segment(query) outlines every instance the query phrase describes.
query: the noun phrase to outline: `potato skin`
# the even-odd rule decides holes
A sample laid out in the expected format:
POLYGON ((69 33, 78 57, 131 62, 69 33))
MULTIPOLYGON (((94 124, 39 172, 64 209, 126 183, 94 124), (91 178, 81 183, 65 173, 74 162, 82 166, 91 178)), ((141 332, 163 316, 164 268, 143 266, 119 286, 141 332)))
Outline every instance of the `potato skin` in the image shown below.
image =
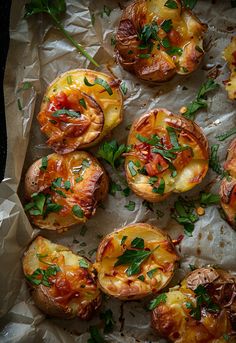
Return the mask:
POLYGON ((27 282, 32 291, 32 296, 37 307, 41 309, 45 313, 51 316, 66 319, 70 319, 76 317, 87 320, 91 317, 101 304, 101 294, 97 286, 97 281, 93 267, 89 261, 85 259, 88 265, 88 269, 80 268, 79 261, 83 258, 74 253, 66 247, 58 244, 55 244, 39 235, 31 244, 25 253, 22 261, 24 274, 28 277, 33 274, 33 272, 39 268, 46 271, 48 266, 55 265, 60 268, 56 275, 49 277, 50 285, 49 287, 42 284, 36 285, 31 282, 27 279, 27 282))
POLYGON ((75 224, 83 223, 89 219, 95 213, 96 209, 97 203, 106 197, 108 190, 108 178, 106 172, 96 159, 91 154, 81 151, 62 155, 52 154, 47 156, 48 166, 44 171, 40 170, 42 163, 42 159, 36 160, 28 170, 25 177, 25 196, 27 200, 32 200, 30 195, 37 193, 50 194, 53 202, 64 207, 58 212, 50 212, 45 218, 41 215, 33 215, 29 214, 31 222, 42 229, 57 230, 68 227, 75 224), (63 186, 55 189, 51 187, 53 183, 58 178, 62 178, 62 182, 70 180, 70 189, 66 190, 63 186), (81 218, 73 214, 72 207, 77 204, 83 211, 84 214, 81 218), (83 161, 88 161, 89 167, 83 167, 83 161), (64 197, 56 192, 64 192, 64 197), (82 179, 78 181, 81 176, 82 179))
MULTIPOLYGON (((207 172, 208 168, 209 151, 208 142, 202 130, 196 123, 185 118, 174 114, 164 108, 159 108, 151 111, 143 115, 132 124, 128 138, 127 144, 132 146, 131 151, 126 154, 125 165, 126 177, 130 188, 139 196, 150 202, 159 202, 164 200, 173 192, 184 192, 189 190, 202 181, 207 172), (163 140, 168 140, 167 126, 175 129, 179 136, 180 145, 187 145, 191 147, 193 156, 186 155, 187 151, 183 153, 179 153, 173 163, 178 173, 173 179, 172 177, 167 162, 165 162, 167 169, 160 172, 157 170, 155 175, 141 175, 138 171, 135 176, 131 174, 128 163, 141 163, 139 169, 149 164, 150 160, 155 159, 154 153, 148 161, 141 160, 143 157, 139 150, 140 150, 141 143, 137 137, 137 134, 149 138, 156 133, 163 140), (151 176, 157 176, 165 180, 165 189, 162 195, 153 192, 153 188, 150 184, 151 176)), ((147 150, 148 146, 143 146, 142 149, 147 150)))
POLYGON ((206 30, 206 25, 202 24, 191 12, 182 7, 180 0, 176 1, 178 8, 169 10, 164 6, 165 2, 154 0, 144 1, 146 0, 137 0, 128 5, 123 12, 118 29, 116 37, 116 47, 115 47, 117 59, 123 68, 135 74, 139 78, 145 80, 161 82, 170 80, 176 74, 188 74, 194 71, 198 66, 204 55, 202 47, 203 41, 203 35, 206 30), (183 50, 181 57, 177 52, 172 55, 167 53, 167 49, 161 44, 156 49, 156 40, 151 40, 154 45, 151 52, 147 49, 140 49, 139 46, 143 44, 139 37, 140 29, 147 25, 155 22, 159 27, 158 35, 160 39, 167 38, 171 41, 171 46, 182 48, 183 50), (164 21, 172 19, 173 26, 169 32, 165 32, 161 27, 164 21), (144 54, 147 56, 141 58, 144 54))
POLYGON ((227 220, 234 230, 236 227, 236 139, 231 141, 229 146, 226 160, 224 164, 224 169, 228 174, 228 176, 223 178, 221 182, 220 188, 220 192, 221 206, 225 214, 227 220))
POLYGON ((47 88, 37 119, 41 127, 41 131, 49 138, 47 143, 56 153, 65 154, 75 150, 89 147, 95 145, 116 126, 122 121, 123 99, 119 86, 120 82, 109 75, 99 72, 87 69, 74 69, 66 72, 58 76, 47 88), (114 94, 109 95, 101 85, 87 86, 84 81, 85 77, 92 85, 97 77, 107 82, 114 94), (80 118, 70 118, 70 116, 61 114, 60 116, 54 117, 52 113, 63 108, 70 109, 80 113, 80 118), (79 102, 82 98, 84 103, 79 102), (68 84, 68 77, 70 81, 68 84))
POLYGON ((161 230, 155 227, 145 223, 136 223, 117 230, 105 237, 99 245, 97 252, 95 267, 97 271, 98 275, 99 286, 102 291, 121 300, 130 300, 139 299, 156 292, 166 286, 171 279, 178 264, 179 257, 169 236, 161 230), (125 272, 128 266, 124 265, 113 267, 118 257, 123 254, 125 250, 130 248, 132 240, 137 237, 144 238, 145 248, 152 250, 159 246, 155 255, 155 251, 147 260, 142 263, 140 273, 129 276, 125 272), (155 273, 151 278, 148 274, 149 271, 158 268, 155 273), (121 241, 123 236, 127 236, 125 243, 121 245, 121 241), (141 275, 145 276, 143 281, 137 278, 141 275))
MULTIPOLYGON (((236 305, 234 293, 236 284, 236 278, 227 272, 220 269, 208 268, 200 268, 192 272, 182 281, 180 285, 170 289, 166 294, 166 301, 158 305, 152 312, 152 325, 163 337, 168 339, 172 342, 181 343, 217 343, 224 342, 224 335, 231 335, 235 328, 236 320, 235 322, 236 305), (194 291, 200 284, 206 288, 208 293, 215 303, 220 306, 220 310, 217 314, 211 313, 204 309, 202 309, 200 320, 195 320, 190 314, 190 310, 187 309, 186 304, 188 302, 195 304, 196 298, 194 291)), ((236 342, 232 336, 229 342, 236 342)))

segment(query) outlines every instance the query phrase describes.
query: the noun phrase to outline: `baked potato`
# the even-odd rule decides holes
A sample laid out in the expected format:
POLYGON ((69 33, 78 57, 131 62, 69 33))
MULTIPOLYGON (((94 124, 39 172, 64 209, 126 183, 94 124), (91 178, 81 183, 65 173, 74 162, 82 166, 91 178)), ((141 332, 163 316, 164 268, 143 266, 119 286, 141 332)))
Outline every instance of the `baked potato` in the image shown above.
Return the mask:
POLYGON ((84 319, 89 319, 94 313, 101 303, 101 293, 97 286, 97 281, 92 264, 85 258, 75 254, 65 246, 53 243, 43 237, 38 236, 32 243, 24 255, 23 260, 23 270, 27 281, 32 290, 32 294, 35 304, 44 312, 49 315, 66 319, 77 317, 84 319))
POLYGON ((224 164, 225 176, 221 183, 220 190, 221 206, 225 214, 227 220, 232 227, 236 228, 236 138, 231 143, 229 147, 227 156, 226 160, 224 164))
POLYGON ((178 264, 179 257, 169 236, 159 229, 148 224, 140 223, 136 223, 127 226, 113 232, 105 237, 99 245, 97 252, 95 267, 97 271, 98 275, 99 286, 103 292, 120 299, 125 300, 130 300, 142 298, 152 293, 158 292, 168 284, 171 279, 178 264))
POLYGON ((171 1, 172 5, 168 5, 169 2, 165 0, 135 0, 123 11, 116 36, 116 44, 115 48, 117 59, 123 68, 135 74, 140 79, 160 82, 169 80, 176 74, 185 75, 194 71, 198 66, 204 55, 203 44, 203 37, 206 30, 207 26, 199 21, 190 10, 186 10, 182 5, 180 0, 171 1))
POLYGON ((195 270, 191 273, 182 281, 180 285, 172 288, 167 292, 160 295, 151 302, 150 308, 155 307, 152 313, 152 324, 159 334, 167 339, 171 342, 180 343, 211 343, 236 342, 235 330, 236 328, 236 301, 235 297, 236 283, 236 278, 223 270, 210 268, 201 268, 195 270))
POLYGON ((224 51, 223 56, 227 62, 231 73, 230 76, 229 81, 228 79, 225 83, 226 92, 227 90, 229 99, 234 100, 236 99, 236 36, 234 36, 231 40, 230 44, 226 47, 224 51))
POLYGON ((68 227, 77 223, 84 223, 95 213, 97 203, 106 197, 108 190, 108 178, 105 171, 94 157, 90 154, 83 151, 69 153, 65 155, 52 154, 35 161, 28 170, 25 177, 25 194, 26 198, 29 202, 25 205, 25 210, 29 215, 31 222, 42 229, 57 230, 68 227))
POLYGON ((46 91, 37 119, 41 127, 41 131, 49 138, 47 143, 56 153, 65 154, 73 151, 76 149, 86 148, 96 144, 115 127, 122 121, 122 109, 123 101, 121 92, 119 88, 119 81, 104 73, 86 69, 74 69, 66 72, 55 79, 49 86, 46 91))
POLYGON ((201 129, 197 124, 183 117, 173 114, 165 109, 155 109, 150 112, 143 115, 132 125, 128 138, 128 146, 130 146, 130 151, 126 153, 125 164, 126 177, 130 188, 139 196, 150 202, 158 202, 163 200, 173 192, 184 192, 189 190, 201 182, 208 170, 208 142, 201 129))

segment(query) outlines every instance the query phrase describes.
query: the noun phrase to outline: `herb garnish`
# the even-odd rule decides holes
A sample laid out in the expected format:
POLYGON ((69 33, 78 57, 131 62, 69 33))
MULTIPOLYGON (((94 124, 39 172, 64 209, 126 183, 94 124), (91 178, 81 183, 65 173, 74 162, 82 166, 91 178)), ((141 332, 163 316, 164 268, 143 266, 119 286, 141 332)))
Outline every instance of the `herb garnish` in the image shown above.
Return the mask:
POLYGON ((185 201, 182 197, 178 197, 180 198, 174 203, 175 210, 174 213, 172 217, 180 224, 184 226, 184 232, 187 236, 192 237, 192 233, 194 229, 194 224, 199 218, 197 214, 196 213, 194 204, 190 201, 185 201))
POLYGON ((126 241, 128 237, 129 236, 123 236, 121 240, 121 241, 120 245, 124 245, 124 244, 126 241))
POLYGON ((164 21, 161 25, 162 31, 163 29, 166 33, 170 32, 171 28, 172 30, 172 20, 170 19, 166 20, 164 20, 164 21))
POLYGON ((100 332, 96 326, 90 326, 89 328, 89 332, 91 337, 88 339, 87 343, 105 343, 105 341, 104 336, 103 338, 100 332))
POLYGON ((129 201, 129 203, 123 207, 127 208, 129 211, 134 211, 135 209, 135 202, 133 201, 129 201))
POLYGON ((114 140, 109 142, 106 141, 100 145, 97 155, 102 158, 114 168, 112 169, 114 169, 118 168, 123 161, 122 157, 121 156, 123 153, 127 151, 127 147, 124 144, 118 145, 118 143, 114 140))
POLYGON ((79 218, 83 218, 84 216, 84 212, 80 206, 79 205, 75 205, 72 207, 72 211, 75 216, 79 218))
POLYGON ((163 178, 161 178, 158 187, 153 187, 152 190, 153 193, 157 193, 161 195, 165 194, 164 193, 165 187, 165 182, 163 178))
POLYGON ((161 303, 166 303, 167 297, 166 293, 161 293, 163 294, 158 295, 156 298, 151 301, 149 306, 149 310, 153 310, 161 303))
POLYGON ((48 160, 47 155, 46 157, 42 157, 40 170, 45 171, 47 168, 48 164, 48 160))
POLYGON ((133 242, 133 246, 138 244, 138 246, 142 246, 143 248, 139 248, 139 250, 134 250, 126 249, 122 255, 118 257, 118 258, 114 266, 125 265, 129 265, 129 266, 126 271, 126 274, 129 276, 140 273, 142 263, 160 246, 158 246, 154 249, 152 251, 148 250, 144 250, 144 243, 142 239, 138 238, 135 238, 131 244, 131 248, 133 242))
POLYGON ((177 9, 178 7, 177 3, 175 2, 177 1, 171 0, 167 0, 165 4, 164 5, 164 6, 169 8, 172 9, 177 9))
POLYGON ((65 109, 59 109, 61 110, 57 110, 51 114, 54 117, 59 117, 61 115, 68 115, 70 117, 75 118, 79 118, 81 117, 81 113, 78 111, 71 110, 65 109))
POLYGON ((69 34, 67 30, 65 30, 61 22, 60 17, 61 15, 66 13, 66 4, 65 0, 58 0, 54 1, 48 0, 31 0, 30 2, 25 5, 25 18, 29 18, 31 16, 35 14, 42 13, 47 13, 52 19, 55 25, 64 35, 76 48, 77 50, 91 62, 96 66, 98 67, 99 65, 85 49, 78 43, 73 39, 73 37, 69 34))
POLYGON ((109 309, 104 312, 102 312, 100 313, 100 317, 104 322, 104 333, 108 333, 112 331, 115 324, 115 322, 113 318, 113 312, 109 309))
POLYGON ((109 185, 109 194, 113 195, 114 197, 116 193, 118 191, 122 191, 122 189, 120 185, 112 181, 111 181, 109 185))
POLYGON ((121 85, 120 83, 120 88, 124 96, 125 94, 126 96, 126 94, 128 90, 128 89, 127 85, 125 81, 122 81, 121 85))
POLYGON ((87 106, 84 98, 81 98, 79 101, 80 105, 85 109, 87 109, 87 106))
POLYGON ((147 272, 147 273, 148 276, 151 280, 158 269, 157 267, 147 272))
POLYGON ((31 275, 27 274, 26 277, 27 280, 31 283, 35 285, 39 285, 41 284, 47 287, 50 287, 51 283, 49 279, 51 276, 55 276, 60 270, 60 268, 56 265, 52 265, 54 266, 49 266, 48 268, 44 270, 44 269, 37 268, 31 275))
POLYGON ((220 200, 220 196, 217 194, 208 193, 204 192, 201 192, 200 195, 200 204, 203 206, 207 206, 211 205, 218 204, 220 200))
POLYGON ((136 237, 133 241, 132 239, 131 246, 133 248, 140 249, 144 249, 144 240, 142 238, 138 237, 136 237))
POLYGON ((216 137, 219 141, 223 141, 227 139, 229 137, 235 134, 236 134, 236 128, 233 128, 231 129, 225 133, 217 136, 216 137))
POLYGON ((217 174, 222 175, 223 173, 222 167, 221 166, 219 160, 218 154, 219 144, 215 144, 211 146, 211 153, 209 163, 209 165, 213 171, 215 171, 217 174))
POLYGON ((187 107, 187 111, 182 115, 188 119, 193 120, 195 119, 195 112, 202 108, 207 108, 207 100, 206 96, 208 92, 215 90, 220 86, 212 79, 208 79, 200 88, 197 95, 196 99, 190 103, 187 107))
POLYGON ((89 264, 87 260, 86 262, 86 260, 82 258, 82 259, 79 260, 79 265, 81 268, 88 269, 89 268, 89 264))
POLYGON ((197 296, 196 301, 196 307, 190 302, 186 302, 186 308, 190 309, 190 316, 197 320, 201 320, 201 310, 203 306, 208 312, 211 312, 216 313, 220 311, 220 307, 215 303, 213 301, 208 293, 206 289, 203 285, 198 285, 194 292, 197 296))
POLYGON ((86 77, 85 75, 84 80, 84 82, 86 86, 91 87, 96 85, 97 84, 103 87, 111 97, 112 93, 113 94, 112 88, 110 86, 107 82, 106 80, 99 78, 98 77, 94 79, 94 83, 90 83, 86 77))

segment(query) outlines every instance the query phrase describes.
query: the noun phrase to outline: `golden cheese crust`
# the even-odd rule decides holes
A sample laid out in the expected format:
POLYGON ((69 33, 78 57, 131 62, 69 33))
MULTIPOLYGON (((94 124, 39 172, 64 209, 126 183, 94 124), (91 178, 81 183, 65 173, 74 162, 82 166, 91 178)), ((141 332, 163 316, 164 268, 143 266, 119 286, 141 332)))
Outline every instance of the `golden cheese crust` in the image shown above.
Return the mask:
POLYGON ((152 324, 159 334, 171 342, 180 343, 222 343, 226 341, 235 342, 236 337, 232 334, 235 332, 236 319, 236 305, 235 294, 236 278, 223 270, 210 268, 200 268, 192 272, 183 280, 179 286, 174 287, 165 293, 165 301, 163 301, 152 311, 152 324), (190 311, 201 303, 199 313, 195 309, 195 313, 190 311))
POLYGON ((235 229, 236 227, 236 138, 230 144, 228 151, 226 160, 224 164, 224 168, 228 175, 229 176, 224 177, 221 183, 220 190, 221 206, 223 209, 227 220, 231 226, 235 229))
POLYGON ((203 44, 203 37, 207 27, 196 18, 191 11, 184 8, 179 0, 174 1, 176 8, 169 8, 165 5, 167 0, 137 0, 128 5, 123 12, 120 22, 116 37, 116 53, 119 63, 127 70, 137 75, 140 79, 160 82, 169 80, 176 74, 188 74, 194 71, 198 66, 204 55, 203 44))
POLYGON ((224 58, 227 62, 231 73, 229 78, 230 79, 225 82, 225 87, 228 94, 229 99, 234 100, 236 99, 236 36, 233 36, 230 43, 225 49, 223 55, 224 58))
POLYGON ((49 138, 47 144, 57 153, 64 154, 96 144, 115 127, 122 121, 122 113, 123 101, 121 92, 119 88, 119 81, 106 74, 99 72, 86 69, 74 69, 66 72, 58 77, 51 83, 47 89, 37 118, 41 127, 41 131, 49 138), (106 84, 110 89, 110 95, 102 85, 101 87, 101 82, 106 84), (86 84, 86 79, 91 85, 86 84), (100 79, 100 84, 95 81, 100 79))
POLYGON ((208 170, 208 160, 209 156, 208 149, 208 142, 200 127, 196 123, 185 118, 171 113, 165 109, 155 109, 150 112, 142 116, 132 125, 128 139, 128 143, 131 147, 129 152, 126 153, 125 166, 126 175, 129 186, 137 195, 151 202, 158 202, 163 200, 173 192, 184 192, 189 190, 201 182, 208 170))
POLYGON ((65 155, 52 154, 34 162, 28 170, 25 177, 25 194, 26 198, 29 202, 26 204, 25 209, 29 215, 31 222, 42 229, 57 230, 68 227, 72 225, 86 222, 95 213, 96 209, 97 203, 106 197, 108 190, 108 178, 106 172, 96 159, 90 154, 83 151, 69 153, 65 155), (44 162, 47 167, 42 167, 44 162))
POLYGON ((171 279, 178 264, 179 257, 175 249, 169 236, 159 229, 148 224, 140 223, 136 223, 117 230, 105 237, 100 244, 98 248, 95 266, 98 273, 99 284, 102 291, 110 295, 123 300, 130 300, 142 298, 152 293, 156 293, 166 286, 171 279), (129 274, 127 270, 129 264, 115 265, 121 255, 130 250, 136 250, 140 252, 147 251, 153 251, 142 263, 139 271, 135 270, 134 273, 129 274), (143 248, 140 246, 136 249, 132 245, 135 239, 139 241, 143 239, 143 248))
POLYGON ((97 286, 97 282, 93 266, 87 259, 75 254, 66 247, 52 242, 40 236, 38 236, 32 243, 24 255, 23 260, 23 271, 28 283, 32 290, 32 294, 35 304, 45 313, 51 316, 69 319, 76 317, 83 319, 89 319, 99 307, 101 303, 101 294, 97 286))

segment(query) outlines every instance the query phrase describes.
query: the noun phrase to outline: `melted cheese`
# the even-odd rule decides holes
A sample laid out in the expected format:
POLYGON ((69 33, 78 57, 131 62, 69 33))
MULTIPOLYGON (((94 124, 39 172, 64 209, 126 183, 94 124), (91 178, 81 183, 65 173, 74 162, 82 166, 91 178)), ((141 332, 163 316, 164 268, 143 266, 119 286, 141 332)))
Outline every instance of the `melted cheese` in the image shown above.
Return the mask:
POLYGON ((153 227, 148 224, 135 224, 123 228, 105 237, 98 248, 97 259, 95 266, 98 272, 98 280, 103 291, 115 297, 122 299, 134 299, 141 298, 153 292, 156 292, 163 288, 171 279, 179 258, 168 236, 158 229, 153 227), (127 265, 114 266, 118 257, 122 255, 126 249, 130 249, 132 240, 138 237, 143 238, 145 243, 145 249, 154 250, 152 254, 142 263, 140 273, 129 276, 126 273, 127 265), (151 278, 148 275, 148 271, 158 268, 151 278), (122 236, 127 236, 125 243, 121 246, 122 236), (141 275, 144 277, 144 281, 137 278, 141 275))
POLYGON ((225 48, 223 56, 228 63, 229 68, 231 72, 229 80, 226 83, 226 87, 225 85, 226 90, 228 93, 229 99, 234 100, 236 99, 236 36, 234 37, 233 37, 230 44, 225 48), (234 52, 234 56, 233 54, 234 52))

